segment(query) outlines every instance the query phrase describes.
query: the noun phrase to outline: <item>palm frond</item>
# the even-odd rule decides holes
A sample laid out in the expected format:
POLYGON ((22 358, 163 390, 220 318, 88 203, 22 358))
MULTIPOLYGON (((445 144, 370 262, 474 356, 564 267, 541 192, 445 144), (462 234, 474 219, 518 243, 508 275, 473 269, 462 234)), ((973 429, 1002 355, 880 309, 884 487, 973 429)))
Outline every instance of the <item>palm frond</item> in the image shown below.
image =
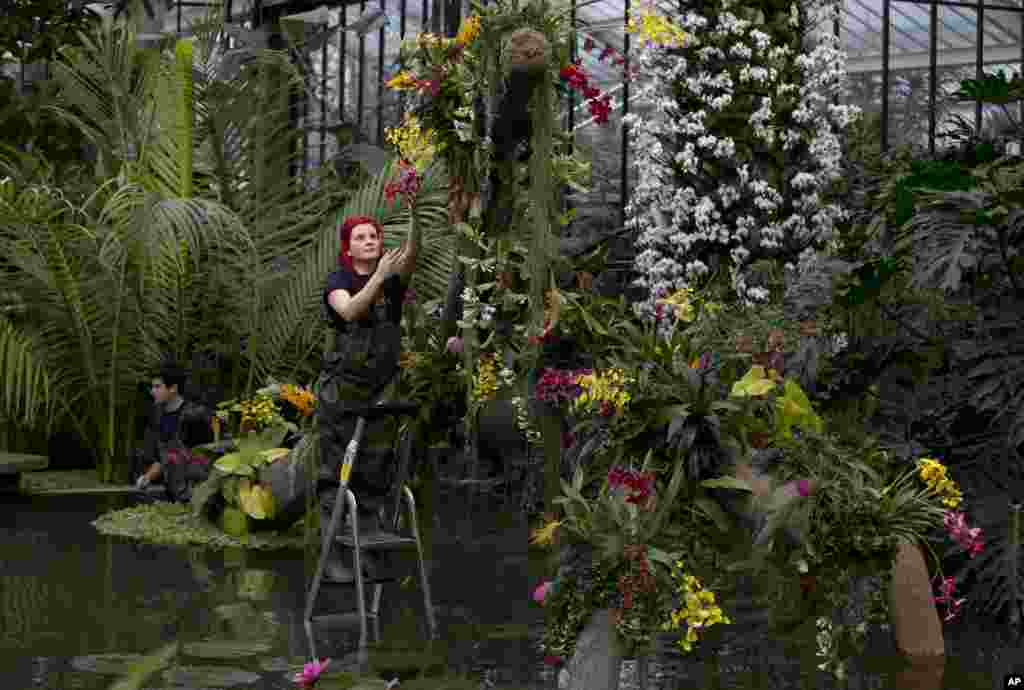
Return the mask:
MULTIPOLYGON (((380 219, 385 228, 385 244, 389 247, 398 246, 408 228, 409 210, 387 202, 385 188, 394 173, 394 162, 390 162, 377 176, 355 193, 345 206, 324 225, 322 218, 319 231, 313 238, 295 246, 288 258, 292 268, 285 284, 273 294, 273 301, 260 320, 261 333, 257 367, 260 378, 282 368, 288 369, 295 363, 282 360, 283 353, 319 351, 325 329, 321 316, 321 295, 326 275, 336 268, 339 248, 337 221, 351 215, 366 215, 380 219)), ((445 187, 448 181, 441 170, 434 168, 424 176, 417 205, 423 229, 423 245, 419 258, 415 284, 423 299, 442 295, 451 269, 453 240, 448 224, 445 187)))
POLYGON ((52 409, 50 378, 44 362, 35 357, 35 344, 30 337, 18 330, 8 319, 0 315, 0 379, 4 382, 0 389, 0 406, 3 416, 33 428, 41 421, 49 422, 52 409))

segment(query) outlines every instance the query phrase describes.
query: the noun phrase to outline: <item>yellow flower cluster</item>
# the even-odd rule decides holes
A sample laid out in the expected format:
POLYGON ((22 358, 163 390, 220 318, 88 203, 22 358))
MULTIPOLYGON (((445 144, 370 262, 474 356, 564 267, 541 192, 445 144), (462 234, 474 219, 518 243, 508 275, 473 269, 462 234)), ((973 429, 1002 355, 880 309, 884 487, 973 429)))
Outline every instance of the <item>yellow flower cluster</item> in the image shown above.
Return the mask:
POLYGON ((481 20, 478 15, 472 14, 464 20, 456 37, 456 43, 464 46, 470 44, 479 36, 481 29, 481 20))
POLYGON ((422 128, 418 119, 413 114, 406 114, 404 121, 400 127, 388 128, 386 132, 386 140, 398 149, 401 157, 415 166, 417 170, 422 171, 432 160, 436 152, 436 148, 434 144, 434 134, 432 130, 422 128))
POLYGON ((555 535, 562 522, 558 520, 551 520, 532 532, 530 540, 531 544, 543 546, 550 546, 554 541, 555 535))
POLYGON ((693 296, 694 292, 691 288, 683 288, 674 293, 670 297, 657 300, 657 304, 663 304, 674 309, 674 312, 677 319, 685 322, 690 322, 694 320, 695 316, 695 311, 691 300, 693 296))
POLYGON ((631 399, 630 393, 625 390, 627 384, 632 382, 621 369, 611 369, 601 374, 595 373, 582 375, 577 379, 576 383, 583 388, 583 392, 574 402, 574 406, 578 409, 585 409, 595 405, 600 406, 602 413, 606 414, 612 411, 621 414, 631 399))
POLYGON ((399 359, 399 365, 402 370, 407 370, 417 368, 419 361, 419 355, 414 352, 402 352, 399 359))
POLYGON ((632 16, 627 26, 627 30, 640 36, 660 46, 677 47, 683 47, 688 38, 683 30, 664 16, 646 8, 639 12, 639 22, 632 16))
POLYGON ((402 71, 384 84, 389 88, 398 91, 417 89, 417 81, 414 75, 408 71, 402 71))
POLYGON ((423 48, 429 48, 440 45, 445 45, 451 42, 451 39, 447 39, 441 36, 428 32, 423 32, 417 36, 416 41, 419 46, 423 48))
POLYGON ((241 426, 242 430, 263 428, 273 422, 277 414, 277 409, 272 398, 269 394, 259 394, 249 400, 244 400, 239 403, 239 407, 241 414, 241 426))
POLYGON ((705 589, 697 578, 684 572, 682 561, 676 561, 675 565, 678 570, 673 573, 673 578, 679 582, 678 592, 684 595, 684 607, 671 612, 670 617, 662 626, 665 631, 678 630, 684 622, 687 626, 687 633, 677 641, 677 645, 686 652, 691 651, 694 643, 698 641, 698 631, 716 624, 729 624, 733 621, 724 615, 722 609, 717 605, 715 595, 712 591, 705 589))
POLYGON ((316 398, 311 391, 292 384, 282 384, 280 392, 280 398, 292 404, 303 416, 308 417, 313 414, 316 402, 316 398))
POLYGON ((917 464, 920 478, 935 492, 943 497, 943 504, 949 508, 957 508, 962 501, 962 494, 954 481, 947 477, 947 468, 936 460, 931 458, 920 458, 917 464))
POLYGON ((498 388, 497 377, 497 365, 494 353, 482 356, 478 366, 478 375, 474 392, 474 396, 476 400, 490 400, 494 399, 498 388))

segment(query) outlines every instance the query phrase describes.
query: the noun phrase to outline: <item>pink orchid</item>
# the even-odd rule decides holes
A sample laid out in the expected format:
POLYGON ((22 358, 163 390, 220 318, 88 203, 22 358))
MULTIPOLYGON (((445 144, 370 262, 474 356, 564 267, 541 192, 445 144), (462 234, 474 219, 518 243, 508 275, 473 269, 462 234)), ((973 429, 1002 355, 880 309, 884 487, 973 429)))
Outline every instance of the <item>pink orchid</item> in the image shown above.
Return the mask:
POLYGON ((543 606, 544 601, 551 589, 552 585, 552 581, 543 581, 534 591, 532 597, 535 602, 543 606))
POLYGON ((446 343, 446 350, 453 354, 462 354, 464 347, 464 343, 461 337, 455 336, 450 336, 446 343))
POLYGON ((812 481, 805 479, 801 479, 789 483, 789 488, 797 495, 801 497, 808 497, 813 493, 814 487, 812 481))
POLYGON ((957 541, 962 548, 967 551, 972 558, 983 550, 984 543, 981 537, 982 533, 981 528, 968 528, 964 513, 960 511, 947 511, 944 520, 944 525, 953 539, 957 541))
POLYGON ((314 660, 304 665, 302 672, 295 675, 293 681, 303 688, 313 688, 330 662, 330 658, 322 661, 314 660))

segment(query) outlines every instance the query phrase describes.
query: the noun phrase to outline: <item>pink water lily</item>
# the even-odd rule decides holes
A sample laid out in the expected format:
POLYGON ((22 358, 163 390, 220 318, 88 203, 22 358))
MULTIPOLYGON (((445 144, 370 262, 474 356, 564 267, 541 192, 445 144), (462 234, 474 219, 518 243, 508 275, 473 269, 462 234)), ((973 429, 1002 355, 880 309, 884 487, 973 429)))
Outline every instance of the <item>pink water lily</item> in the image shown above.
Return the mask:
POLYGON ((553 584, 551 581, 545 581, 538 586, 534 591, 532 597, 535 602, 543 606, 544 601, 551 589, 553 584))
POLYGON ((330 658, 322 661, 313 661, 305 664, 301 673, 297 673, 294 677, 294 682, 303 688, 313 688, 330 662, 330 658))

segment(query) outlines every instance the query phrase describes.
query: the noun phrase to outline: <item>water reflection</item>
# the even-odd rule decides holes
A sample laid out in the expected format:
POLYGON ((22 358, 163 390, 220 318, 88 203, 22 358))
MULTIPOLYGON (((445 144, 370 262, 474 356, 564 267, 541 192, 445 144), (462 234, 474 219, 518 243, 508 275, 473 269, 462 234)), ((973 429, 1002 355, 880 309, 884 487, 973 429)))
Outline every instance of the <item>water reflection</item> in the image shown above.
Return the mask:
MULTIPOLYGON (((309 654, 301 619, 310 564, 302 552, 211 551, 154 546, 101 537, 89 524, 97 515, 126 501, 124 497, 37 497, 0 506, 0 541, 4 546, 0 570, 0 676, 4 689, 105 690, 130 661, 176 639, 183 645, 175 663, 147 684, 152 688, 244 687, 277 690, 292 686, 291 675, 309 654)), ((506 629, 489 640, 488 661, 497 664, 512 662, 495 677, 525 687, 534 666, 525 624, 537 618, 524 596, 495 598, 492 592, 527 593, 525 524, 518 529, 483 534, 461 545, 442 533, 435 535, 431 578, 441 632, 473 624, 481 631, 502 624, 506 629), (510 627, 519 624, 518 636, 510 636, 510 627)), ((359 629, 343 616, 316 621, 318 650, 335 659, 334 668, 363 662, 363 666, 380 671, 382 664, 419 672, 428 667, 456 671, 472 669, 477 639, 466 637, 427 648, 421 596, 414 577, 411 587, 386 586, 378 627, 370 639, 380 643, 361 659, 355 655, 359 629)), ((334 587, 324 597, 325 610, 355 610, 354 593, 334 587)))
MULTIPOLYGON (((153 690, 227 686, 222 683, 246 680, 239 687, 278 690, 293 687, 289 678, 308 655, 308 643, 301 619, 308 576, 315 564, 300 552, 209 551, 151 546, 101 538, 88 523, 123 499, 63 496, 0 504, 0 673, 4 689, 105 690, 126 661, 178 639, 183 645, 174 667, 149 682, 153 690)), ((537 647, 542 631, 542 613, 528 604, 529 585, 541 577, 536 563, 527 563, 525 524, 484 515, 472 524, 460 523, 460 539, 441 528, 433 535, 431 581, 441 640, 429 647, 418 587, 386 586, 378 630, 371 625, 370 639, 379 643, 362 658, 356 655, 360 631, 344 615, 316 620, 317 650, 335 659, 334 668, 361 664, 377 673, 419 673, 442 666, 445 671, 473 672, 499 687, 544 690, 557 688, 557 677, 542 665, 537 647)), ((813 636, 792 646, 760 636, 755 626, 737 625, 686 658, 651 660, 648 688, 652 690, 708 690, 715 688, 942 690, 991 690, 1010 671, 1024 672, 1024 644, 989 627, 973 624, 946 628, 948 659, 910 661, 891 653, 882 640, 855 663, 845 685, 816 671, 813 636)), ((354 595, 345 589, 333 588, 325 594, 324 609, 354 610, 354 595)), ((626 665, 623 690, 637 688, 632 663, 626 665)), ((442 515, 441 526, 456 525, 456 516, 442 515)))

